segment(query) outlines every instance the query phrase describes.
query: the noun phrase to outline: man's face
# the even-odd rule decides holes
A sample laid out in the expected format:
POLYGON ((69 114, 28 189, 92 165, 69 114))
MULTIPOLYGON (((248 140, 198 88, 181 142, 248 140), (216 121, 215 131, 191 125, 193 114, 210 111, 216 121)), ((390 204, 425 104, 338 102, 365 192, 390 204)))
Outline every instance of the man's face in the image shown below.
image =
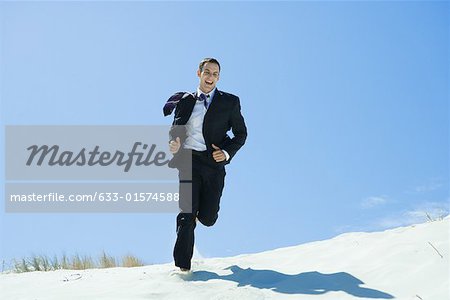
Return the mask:
POLYGON ((208 93, 214 89, 219 79, 219 66, 215 63, 211 63, 209 62, 204 64, 203 69, 202 71, 198 70, 197 74, 200 80, 200 88, 204 93, 208 93))

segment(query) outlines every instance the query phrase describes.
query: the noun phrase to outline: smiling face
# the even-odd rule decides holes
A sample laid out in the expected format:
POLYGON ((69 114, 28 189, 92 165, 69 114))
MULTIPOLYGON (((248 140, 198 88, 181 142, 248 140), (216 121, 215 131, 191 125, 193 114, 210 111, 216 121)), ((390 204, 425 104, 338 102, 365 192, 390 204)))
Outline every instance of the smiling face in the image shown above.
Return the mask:
POLYGON ((220 71, 219 67, 216 63, 208 62, 203 65, 203 66, 202 70, 198 69, 197 74, 200 80, 199 87, 200 85, 200 90, 204 92, 204 93, 208 93, 214 89, 215 88, 220 76, 220 71))

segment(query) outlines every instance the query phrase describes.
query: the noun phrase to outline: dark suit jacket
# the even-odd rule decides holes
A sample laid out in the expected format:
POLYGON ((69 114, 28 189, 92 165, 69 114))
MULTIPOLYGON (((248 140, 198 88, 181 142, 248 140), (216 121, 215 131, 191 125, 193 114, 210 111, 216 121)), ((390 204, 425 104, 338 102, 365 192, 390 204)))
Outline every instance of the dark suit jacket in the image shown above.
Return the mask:
MULTIPOLYGON (((216 89, 211 103, 205 115, 203 123, 203 136, 205 140, 208 155, 213 163, 220 165, 224 165, 229 163, 239 149, 244 145, 247 135, 247 130, 244 119, 241 113, 241 108, 239 98, 232 94, 221 91, 216 89), (212 155, 213 150, 212 145, 213 144, 226 151, 230 156, 230 160, 218 163, 213 160, 212 155), (233 135, 233 139, 226 133, 231 129, 233 135)), ((192 94, 186 93, 176 106, 174 120, 172 125, 185 125, 188 121, 191 115, 196 102, 196 92, 192 94)), ((186 132, 184 127, 171 126, 170 135, 171 141, 180 136, 182 144, 186 138, 186 132)), ((179 151, 168 165, 172 167, 177 167, 177 159, 183 155, 179 151)))

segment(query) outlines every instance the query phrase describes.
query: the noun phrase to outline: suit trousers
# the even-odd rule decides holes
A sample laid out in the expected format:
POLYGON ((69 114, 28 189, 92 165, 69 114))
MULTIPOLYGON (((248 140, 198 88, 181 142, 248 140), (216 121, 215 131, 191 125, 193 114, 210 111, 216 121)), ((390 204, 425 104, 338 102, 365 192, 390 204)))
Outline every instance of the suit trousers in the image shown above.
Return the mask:
POLYGON ((192 160, 192 180, 182 180, 184 177, 181 170, 179 175, 180 179, 180 212, 177 217, 176 224, 177 239, 175 244, 173 253, 175 265, 181 268, 187 269, 191 269, 191 260, 193 255, 194 241, 194 232, 197 220, 207 227, 214 225, 218 217, 218 213, 220 206, 220 199, 222 194, 226 172, 224 166, 215 165, 210 156, 208 158, 207 152, 201 152, 193 151, 192 160), (192 201, 192 211, 190 205, 187 206, 185 200, 192 201))

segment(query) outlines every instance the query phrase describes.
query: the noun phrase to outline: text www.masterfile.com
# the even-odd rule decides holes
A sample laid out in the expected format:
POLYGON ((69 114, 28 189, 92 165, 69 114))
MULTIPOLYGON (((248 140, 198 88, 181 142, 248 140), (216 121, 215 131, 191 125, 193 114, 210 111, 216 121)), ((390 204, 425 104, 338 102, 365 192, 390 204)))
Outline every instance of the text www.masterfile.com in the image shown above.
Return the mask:
POLYGON ((128 193, 104 192, 98 192, 87 194, 72 194, 56 193, 50 192, 52 193, 39 193, 17 194, 9 194, 9 202, 97 202, 95 201, 104 202, 116 202, 120 201, 133 202, 170 202, 179 200, 179 193, 167 193, 163 192, 155 193, 150 192, 128 193))

